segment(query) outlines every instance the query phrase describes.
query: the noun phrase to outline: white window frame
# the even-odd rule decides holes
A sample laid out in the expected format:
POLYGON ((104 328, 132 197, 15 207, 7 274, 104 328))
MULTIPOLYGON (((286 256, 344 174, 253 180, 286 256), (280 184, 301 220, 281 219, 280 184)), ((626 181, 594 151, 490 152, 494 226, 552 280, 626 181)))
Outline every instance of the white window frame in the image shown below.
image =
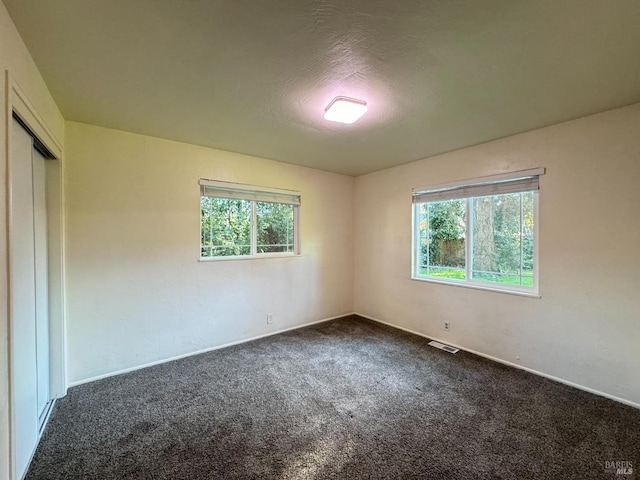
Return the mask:
POLYGON ((202 218, 201 213, 199 219, 200 225, 199 260, 204 262, 213 261, 240 260, 258 258, 271 258, 300 256, 300 217, 301 195, 298 191, 250 185, 207 179, 200 179, 200 201, 203 196, 251 201, 250 228, 250 254, 244 255, 202 257, 202 218), (285 203, 293 206, 294 252, 274 252, 258 253, 257 248, 257 214, 256 202, 285 203))
POLYGON ((412 212, 412 250, 411 279, 416 280, 486 290, 505 293, 509 293, 540 298, 539 291, 539 195, 538 178, 545 173, 545 168, 538 168, 497 175, 426 187, 418 187, 413 189, 412 194, 413 199, 412 212), (533 249, 533 283, 531 287, 476 280, 471 278, 473 236, 468 233, 473 231, 472 200, 477 197, 520 192, 533 191, 533 212, 534 216, 533 249), (424 203, 455 199, 466 199, 465 252, 465 279, 456 279, 428 276, 419 274, 420 268, 420 205, 424 203))

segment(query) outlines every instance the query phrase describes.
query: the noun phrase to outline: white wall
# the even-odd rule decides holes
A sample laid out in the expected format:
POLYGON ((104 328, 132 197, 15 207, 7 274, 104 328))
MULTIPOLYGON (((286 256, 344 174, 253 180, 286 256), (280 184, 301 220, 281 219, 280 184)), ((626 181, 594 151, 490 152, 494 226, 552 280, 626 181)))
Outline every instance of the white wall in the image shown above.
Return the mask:
POLYGON ((67 305, 69 379, 72 383, 196 351, 352 312, 353 304, 353 178, 267 160, 77 123, 66 123, 67 305), (301 191, 301 237, 302 257, 199 262, 199 177, 301 191), (276 314, 273 325, 266 325, 266 313, 276 314))
POLYGON ((355 312, 430 336, 630 401, 640 404, 640 256, 640 104, 418 161, 356 178, 355 203, 355 312), (547 173, 541 177, 540 209, 540 299, 411 280, 411 188, 535 167, 547 167, 547 173), (445 332, 441 323, 451 321, 451 332, 445 332))
MULTIPOLYGON (((5 8, 4 4, 0 1, 0 87, 2 94, 2 105, 0 109, 0 199, 0 232, 0 252, 7 252, 6 228, 7 224, 6 199, 7 133, 7 115, 5 98, 7 69, 25 93, 40 115, 57 138, 62 139, 64 135, 64 121, 58 109, 5 8)), ((8 326, 7 258, 4 254, 0 256, 0 454, 0 479, 9 478, 9 413, 8 326)))

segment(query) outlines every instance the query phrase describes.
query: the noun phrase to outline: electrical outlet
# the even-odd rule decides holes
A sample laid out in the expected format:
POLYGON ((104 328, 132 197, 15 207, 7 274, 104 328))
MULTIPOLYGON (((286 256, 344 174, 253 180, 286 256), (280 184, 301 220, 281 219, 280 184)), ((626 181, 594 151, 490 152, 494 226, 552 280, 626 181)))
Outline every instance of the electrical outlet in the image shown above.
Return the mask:
POLYGON ((444 330, 446 331, 450 331, 450 322, 446 321, 444 323, 444 330))
POLYGON ((272 313, 268 313, 267 316, 267 324, 273 324, 274 320, 274 314, 272 313))

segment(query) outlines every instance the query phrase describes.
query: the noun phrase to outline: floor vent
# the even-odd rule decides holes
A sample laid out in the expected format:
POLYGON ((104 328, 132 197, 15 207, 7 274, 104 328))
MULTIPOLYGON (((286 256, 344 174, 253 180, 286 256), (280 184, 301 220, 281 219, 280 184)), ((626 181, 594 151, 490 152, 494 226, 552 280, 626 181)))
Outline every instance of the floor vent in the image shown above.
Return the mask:
POLYGON ((459 349, 453 347, 436 341, 432 341, 427 344, 429 345, 448 352, 453 354, 458 353, 459 349))

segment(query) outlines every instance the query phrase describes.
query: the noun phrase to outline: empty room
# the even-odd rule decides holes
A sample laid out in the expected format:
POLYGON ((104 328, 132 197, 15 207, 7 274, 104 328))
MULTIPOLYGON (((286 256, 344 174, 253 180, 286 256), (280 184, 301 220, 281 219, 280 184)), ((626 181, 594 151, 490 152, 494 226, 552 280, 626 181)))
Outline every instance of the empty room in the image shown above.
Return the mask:
POLYGON ((2 259, 0 273, 0 480, 121 479, 640 479, 640 3, 636 0, 346 0, 255 1, 213 0, 4 0, 0 1, 0 69, 3 100, 0 118, 2 259))

